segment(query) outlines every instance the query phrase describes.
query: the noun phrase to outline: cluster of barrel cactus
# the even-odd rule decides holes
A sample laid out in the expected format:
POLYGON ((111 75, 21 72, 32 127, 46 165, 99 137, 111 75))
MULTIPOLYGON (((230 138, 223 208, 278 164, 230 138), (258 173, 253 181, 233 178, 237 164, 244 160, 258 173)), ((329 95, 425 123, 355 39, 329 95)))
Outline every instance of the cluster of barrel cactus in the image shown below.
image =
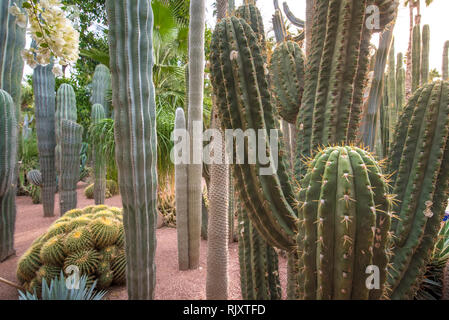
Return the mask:
MULTIPOLYGON (((105 198, 110 198, 118 194, 119 193, 117 181, 116 183, 114 180, 106 180, 105 193, 105 198)), ((94 182, 93 184, 91 184, 85 188, 84 193, 87 199, 93 199, 95 198, 94 194, 95 184, 94 182)))
POLYGON ((78 276, 87 275, 90 283, 97 281, 97 288, 107 288, 113 284, 121 285, 125 284, 126 259, 124 249, 124 234, 121 209, 104 206, 93 206, 82 209, 77 209, 67 212, 64 217, 60 218, 51 225, 47 232, 35 240, 27 251, 19 260, 17 270, 17 277, 26 290, 40 292, 40 288, 43 278, 48 282, 52 279, 59 276, 62 271, 69 276, 78 269, 78 276))

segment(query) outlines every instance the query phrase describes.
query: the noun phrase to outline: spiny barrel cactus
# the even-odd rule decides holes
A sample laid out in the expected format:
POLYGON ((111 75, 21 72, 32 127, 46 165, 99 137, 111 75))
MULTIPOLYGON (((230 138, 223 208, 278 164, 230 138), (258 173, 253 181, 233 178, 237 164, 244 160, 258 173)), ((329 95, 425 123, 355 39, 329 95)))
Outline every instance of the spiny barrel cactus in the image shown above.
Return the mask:
POLYGON ((60 188, 60 213, 62 217, 69 210, 76 208, 77 202, 77 196, 76 187, 79 180, 80 150, 81 150, 82 142, 83 127, 69 120, 63 120, 61 127, 61 165, 60 188))
POLYGON ((252 225, 243 208, 239 206, 238 211, 238 236, 239 258, 241 286, 242 296, 244 300, 280 300, 282 297, 279 274, 278 256, 273 247, 269 246, 252 225))
MULTIPOLYGON (((118 185, 114 180, 106 180, 106 185, 105 198, 110 198, 114 196, 119 194, 118 185)), ((89 186, 85 188, 84 193, 87 199, 94 199, 94 184, 90 184, 89 186)))
POLYGON ((100 64, 96 66, 95 71, 92 82, 92 94, 90 99, 91 105, 99 104, 103 106, 106 117, 109 119, 110 115, 108 95, 111 90, 111 77, 110 70, 104 64, 100 64))
POLYGON ((292 41, 286 41, 277 46, 272 56, 270 64, 270 71, 272 78, 272 83, 275 95, 277 105, 280 116, 287 122, 295 124, 300 107, 304 88, 304 62, 305 58, 303 53, 298 44, 292 41))
POLYGON ((374 158, 367 151, 354 147, 332 147, 321 151, 311 162, 300 191, 299 228, 298 241, 300 261, 299 283, 301 296, 305 299, 377 299, 385 294, 386 269, 388 261, 387 249, 389 238, 391 198, 388 194, 387 182, 374 158), (380 272, 380 289, 371 290, 366 286, 367 268, 372 265, 377 266, 380 272))
POLYGON ((412 298, 422 280, 429 257, 438 233, 447 203, 449 187, 449 116, 449 83, 438 81, 433 83, 425 85, 416 91, 409 101, 402 114, 396 132, 395 143, 389 156, 393 190, 399 200, 394 207, 394 211, 398 218, 393 221, 391 230, 394 235, 394 255, 392 260, 389 281, 392 290, 391 299, 412 298))
POLYGON ((38 170, 32 170, 27 173, 27 180, 32 184, 35 186, 40 187, 42 184, 42 175, 40 171, 38 170))
POLYGON ((79 278, 84 275, 89 277, 90 282, 97 281, 98 288, 104 289, 114 285, 122 285, 126 282, 124 277, 126 266, 124 247, 123 219, 121 209, 104 206, 92 206, 82 210, 77 209, 67 212, 65 216, 59 219, 52 224, 45 234, 36 239, 24 255, 19 260, 17 270, 17 278, 27 291, 32 292, 40 288, 43 278, 48 282, 63 272, 68 276, 77 269, 79 278))
POLYGON ((55 136, 55 78, 52 71, 53 65, 50 64, 46 66, 38 66, 34 69, 33 76, 33 85, 35 101, 35 106, 36 128, 38 143, 40 168, 42 175, 42 199, 44 214, 45 218, 54 216, 54 202, 56 187, 55 154, 56 141, 55 136))
MULTIPOLYGON (((104 158, 101 145, 93 145, 93 152, 94 174, 95 178, 94 187, 94 197, 96 205, 104 204, 105 200, 106 184, 106 159, 104 158)), ((92 120, 92 124, 97 124, 106 117, 105 110, 101 104, 96 104, 92 106, 92 114, 91 116, 92 120)))
POLYGON ((157 220, 157 151, 155 94, 152 79, 153 55, 152 37, 153 27, 153 14, 150 2, 129 0, 119 1, 107 0, 106 4, 110 24, 109 35, 109 44, 111 56, 113 99, 115 118, 121 120, 115 122, 116 158, 119 174, 119 185, 122 197, 125 233, 126 237, 127 284, 129 299, 154 299, 155 273, 156 226, 157 220))
POLYGON ((59 176, 61 173, 61 141, 62 121, 64 120, 77 121, 77 117, 76 96, 74 90, 72 86, 68 84, 62 84, 58 90, 56 98, 57 100, 55 116, 55 135, 56 139, 55 160, 55 164, 56 170, 59 176))
POLYGON ((18 130, 15 105, 10 95, 5 91, 0 89, 0 262, 10 256, 14 253, 14 233, 16 212, 15 203, 15 187, 14 189, 15 170, 17 155, 17 130, 18 130))

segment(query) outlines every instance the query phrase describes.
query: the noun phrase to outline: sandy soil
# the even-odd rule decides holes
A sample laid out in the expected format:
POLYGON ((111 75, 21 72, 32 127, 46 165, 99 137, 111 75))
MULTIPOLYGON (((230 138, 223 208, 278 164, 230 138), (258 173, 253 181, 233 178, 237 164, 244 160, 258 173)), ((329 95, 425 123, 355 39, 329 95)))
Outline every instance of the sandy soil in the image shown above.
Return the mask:
MULTIPOLYGON (((202 240, 200 269, 192 271, 180 272, 177 267, 177 242, 176 229, 170 228, 162 228, 157 231, 157 245, 156 258, 157 270, 156 299, 163 300, 204 300, 206 283, 206 264, 207 242, 202 240)), ((18 283, 15 274, 17 262, 20 257, 37 237, 46 232, 47 228, 59 217, 59 206, 55 205, 55 218, 43 218, 42 205, 32 205, 31 197, 17 197, 17 217, 15 239, 16 256, 12 257, 0 264, 0 277, 18 283)), ((236 243, 229 246, 229 299, 236 300, 241 299, 238 254, 238 247, 236 243)), ((0 283, 0 300, 14 300, 18 298, 17 290, 13 288, 0 283)), ((126 287, 110 288, 107 299, 114 300, 127 299, 126 287)), ((82 183, 78 184, 78 207, 82 208, 95 203, 87 198, 82 193, 87 184, 82 183)), ((280 258, 280 265, 281 281, 284 289, 286 280, 286 263, 285 259, 280 258)), ((121 200, 119 195, 105 201, 107 205, 121 207, 121 200)), ((54 202, 58 204, 58 194, 54 202)))

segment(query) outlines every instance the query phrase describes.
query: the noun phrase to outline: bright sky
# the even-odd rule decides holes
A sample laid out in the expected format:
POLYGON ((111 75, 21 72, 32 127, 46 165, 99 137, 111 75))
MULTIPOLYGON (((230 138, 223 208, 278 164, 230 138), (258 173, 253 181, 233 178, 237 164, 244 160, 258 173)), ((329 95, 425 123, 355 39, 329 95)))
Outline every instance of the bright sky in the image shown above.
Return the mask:
MULTIPOLYGON (((422 20, 422 24, 429 24, 431 32, 430 49, 430 69, 436 68, 441 74, 442 55, 444 42, 449 39, 449 20, 448 16, 449 8, 449 0, 434 0, 430 7, 425 7, 425 1, 421 1, 422 20)), ((409 10, 401 4, 398 18, 395 29, 395 43, 396 53, 401 52, 405 54, 408 46, 409 32, 409 10)), ((266 30, 271 30, 272 27, 271 18, 274 11, 273 0, 258 0, 257 3, 262 13, 265 23, 266 30)), ((294 14, 301 19, 305 19, 305 0, 283 0, 279 0, 280 5, 286 1, 294 14)), ((213 10, 212 5, 216 0, 207 0, 208 8, 208 25, 214 25, 212 15, 213 10)), ((243 0, 236 0, 236 6, 241 4, 243 0)), ((377 40, 373 38, 373 43, 377 44, 377 40)))

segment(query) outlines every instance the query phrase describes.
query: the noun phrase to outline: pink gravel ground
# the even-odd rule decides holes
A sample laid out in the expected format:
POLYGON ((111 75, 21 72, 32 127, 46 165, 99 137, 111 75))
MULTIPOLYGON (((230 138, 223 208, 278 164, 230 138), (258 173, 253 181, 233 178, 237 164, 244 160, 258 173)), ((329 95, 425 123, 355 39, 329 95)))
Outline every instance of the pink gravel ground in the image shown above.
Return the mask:
MULTIPOLYGON (((176 229, 163 227, 157 231, 156 272, 157 281, 156 286, 156 300, 206 300, 205 286, 206 288, 207 241, 202 241, 200 266, 198 270, 179 272, 177 263, 177 240, 176 229)), ((17 216, 15 238, 16 255, 0 264, 0 276, 10 281, 17 283, 15 272, 18 259, 28 248, 35 239, 45 232, 50 225, 59 217, 58 195, 56 195, 55 204, 55 218, 43 218, 42 205, 33 205, 30 197, 17 197, 17 216)), ((229 245, 229 300, 241 300, 238 254, 238 247, 237 242, 229 245)), ((0 300, 18 300, 17 290, 0 282, 0 300)), ((110 288, 106 299, 113 300, 120 300, 127 299, 126 287, 110 288)), ((86 198, 83 191, 87 185, 81 182, 78 186, 78 207, 82 208, 94 204, 94 201, 86 198)), ((280 257, 280 267, 281 281, 284 289, 286 281, 286 260, 280 257)), ((106 205, 121 207, 121 199, 119 195, 106 200, 106 205)))

